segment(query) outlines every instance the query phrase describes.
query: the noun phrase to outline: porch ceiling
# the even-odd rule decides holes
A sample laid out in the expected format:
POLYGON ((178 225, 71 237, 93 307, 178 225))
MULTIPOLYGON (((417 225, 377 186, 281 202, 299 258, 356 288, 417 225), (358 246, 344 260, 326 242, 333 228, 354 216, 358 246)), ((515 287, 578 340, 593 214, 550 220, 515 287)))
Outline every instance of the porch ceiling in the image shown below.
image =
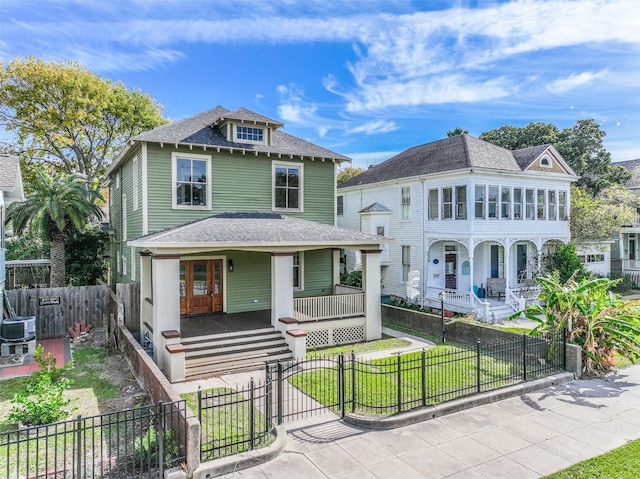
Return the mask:
POLYGON ((339 248, 379 248, 381 244, 393 242, 387 238, 363 233, 333 226, 276 214, 237 213, 217 215, 129 241, 128 245, 142 248, 151 251, 161 251, 165 252, 187 250, 194 252, 228 249, 241 249, 259 251, 270 251, 298 249, 315 249, 332 247, 339 248))

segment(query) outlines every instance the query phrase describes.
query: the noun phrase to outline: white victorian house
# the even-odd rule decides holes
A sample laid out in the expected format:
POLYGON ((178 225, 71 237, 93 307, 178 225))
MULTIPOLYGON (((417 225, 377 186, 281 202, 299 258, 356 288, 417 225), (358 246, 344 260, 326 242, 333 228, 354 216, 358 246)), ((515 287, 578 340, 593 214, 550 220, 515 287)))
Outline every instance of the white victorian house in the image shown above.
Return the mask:
MULTIPOLYGON (((569 220, 570 186, 578 177, 551 144, 511 151, 467 135, 459 135, 410 148, 337 186, 337 225, 390 238, 395 242, 385 246, 381 259, 382 294, 402 297, 411 302, 438 307, 442 298, 446 300, 446 309, 474 314, 485 320, 523 308, 531 294, 532 279, 540 269, 542 255, 547 248, 570 240, 569 220)), ((360 268, 357 254, 345 258, 349 270, 360 268)))

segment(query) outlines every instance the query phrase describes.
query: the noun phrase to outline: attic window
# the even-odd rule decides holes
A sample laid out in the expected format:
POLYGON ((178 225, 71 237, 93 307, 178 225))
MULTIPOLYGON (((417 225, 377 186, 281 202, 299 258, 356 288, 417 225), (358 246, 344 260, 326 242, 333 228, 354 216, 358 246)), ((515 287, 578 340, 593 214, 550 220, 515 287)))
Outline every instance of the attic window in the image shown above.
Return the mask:
POLYGON ((243 141, 257 143, 264 143, 264 129, 257 127, 250 127, 238 125, 236 127, 236 141, 243 141))
POLYGON ((551 161, 548 156, 543 156, 540 160, 540 166, 549 168, 553 165, 551 165, 551 161))

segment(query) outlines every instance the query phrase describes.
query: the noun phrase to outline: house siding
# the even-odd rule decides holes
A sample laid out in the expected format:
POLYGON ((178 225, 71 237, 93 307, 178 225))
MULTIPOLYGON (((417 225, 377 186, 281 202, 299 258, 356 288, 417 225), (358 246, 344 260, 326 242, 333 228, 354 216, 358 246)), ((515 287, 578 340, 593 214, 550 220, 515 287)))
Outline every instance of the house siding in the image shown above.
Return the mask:
MULTIPOLYGON (((272 212, 272 171, 274 158, 240 153, 218 153, 213 150, 192 150, 182 147, 177 148, 149 143, 148 148, 148 180, 149 233, 154 232, 220 213, 237 211, 272 212), (172 209, 172 167, 171 156, 173 152, 207 155, 211 156, 211 210, 172 209)), ((332 225, 335 198, 326 191, 333 191, 334 165, 329 162, 313 161, 295 162, 303 166, 304 190, 304 212, 282 212, 291 216, 332 225)))
POLYGON ((319 296, 324 296, 333 294, 333 282, 332 265, 333 259, 331 250, 326 249, 324 250, 316 250, 304 252, 304 290, 294 292, 294 297, 319 296))

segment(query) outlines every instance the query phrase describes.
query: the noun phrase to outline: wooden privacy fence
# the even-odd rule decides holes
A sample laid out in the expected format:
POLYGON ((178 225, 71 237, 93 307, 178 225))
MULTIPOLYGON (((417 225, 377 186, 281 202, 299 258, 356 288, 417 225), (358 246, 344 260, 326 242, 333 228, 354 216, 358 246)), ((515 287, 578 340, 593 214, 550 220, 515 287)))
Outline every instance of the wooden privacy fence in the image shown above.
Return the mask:
POLYGON ((95 327, 103 327, 106 323, 109 307, 109 286, 97 285, 99 286, 89 286, 54 288, 44 288, 5 290, 8 298, 17 316, 36 316, 36 336, 41 339, 64 337, 68 334, 68 328, 73 326, 75 322, 91 324, 95 327))
POLYGON ((21 316, 36 316, 36 334, 38 339, 46 339, 63 337, 68 335, 68 328, 73 326, 75 322, 92 324, 94 328, 106 328, 107 332, 112 331, 117 309, 116 303, 121 303, 124 310, 124 322, 128 328, 133 328, 134 332, 139 329, 139 283, 117 284, 117 297, 112 300, 109 286, 105 284, 93 286, 79 286, 75 287, 4 290, 16 315, 21 316))

